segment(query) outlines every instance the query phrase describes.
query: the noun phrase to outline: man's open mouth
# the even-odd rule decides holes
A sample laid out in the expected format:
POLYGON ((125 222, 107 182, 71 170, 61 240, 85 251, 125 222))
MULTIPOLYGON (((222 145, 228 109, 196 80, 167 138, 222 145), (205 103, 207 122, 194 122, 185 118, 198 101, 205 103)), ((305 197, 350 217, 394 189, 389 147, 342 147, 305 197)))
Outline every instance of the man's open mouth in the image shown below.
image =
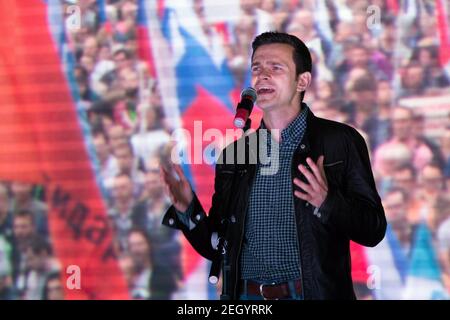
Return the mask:
POLYGON ((258 95, 267 94, 269 94, 274 92, 276 91, 272 88, 266 87, 262 87, 258 89, 257 92, 258 95))

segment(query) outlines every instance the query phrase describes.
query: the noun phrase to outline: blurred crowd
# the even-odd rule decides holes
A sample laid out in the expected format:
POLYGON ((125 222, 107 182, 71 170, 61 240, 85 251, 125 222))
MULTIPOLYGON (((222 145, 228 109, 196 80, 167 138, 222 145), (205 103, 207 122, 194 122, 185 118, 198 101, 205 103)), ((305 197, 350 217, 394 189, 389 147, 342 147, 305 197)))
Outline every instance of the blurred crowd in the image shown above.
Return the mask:
MULTIPOLYGON (((251 51, 251 40, 259 33, 270 30, 286 31, 301 38, 310 49, 313 57, 313 82, 304 99, 317 116, 347 123, 358 129, 365 138, 369 147, 376 181, 391 229, 398 239, 406 256, 410 253, 417 225, 425 221, 431 230, 443 277, 442 281, 450 292, 450 138, 450 74, 446 73, 439 60, 440 45, 434 1, 413 1, 416 8, 414 14, 401 6, 394 11, 385 0, 297 1, 287 0, 239 0, 239 15, 226 22, 226 32, 218 32, 217 23, 209 21, 203 0, 192 0, 192 5, 206 37, 221 46, 237 89, 247 86, 251 51), (379 8, 379 19, 373 19, 368 6, 379 8), (432 105, 435 97, 443 98, 440 106, 432 105)), ((162 216, 170 204, 159 177, 159 166, 167 155, 173 126, 167 118, 158 83, 147 63, 139 57, 137 38, 137 15, 138 5, 136 0, 105 0, 106 22, 96 0, 64 1, 65 6, 78 5, 81 10, 81 28, 67 31, 67 45, 75 57, 74 75, 83 107, 88 116, 91 137, 97 158, 96 169, 115 237, 115 249, 133 299, 166 299, 183 297, 183 279, 181 234, 161 226, 162 216)), ((42 187, 19 182, 2 182, 0 186, 0 299, 64 299, 60 275, 61 269, 53 254, 48 227, 45 191, 42 187)), ((361 297, 369 294, 364 290, 356 293, 361 297)))

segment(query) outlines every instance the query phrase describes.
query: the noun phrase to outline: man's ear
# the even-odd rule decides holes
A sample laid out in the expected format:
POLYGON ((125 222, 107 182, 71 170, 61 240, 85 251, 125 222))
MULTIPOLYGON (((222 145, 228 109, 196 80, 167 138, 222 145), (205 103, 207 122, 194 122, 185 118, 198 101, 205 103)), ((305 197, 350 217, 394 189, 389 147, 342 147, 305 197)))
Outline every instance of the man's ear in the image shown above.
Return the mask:
POLYGON ((297 80, 297 90, 298 92, 302 92, 306 90, 309 86, 311 82, 312 76, 310 72, 304 72, 300 74, 299 73, 297 80))

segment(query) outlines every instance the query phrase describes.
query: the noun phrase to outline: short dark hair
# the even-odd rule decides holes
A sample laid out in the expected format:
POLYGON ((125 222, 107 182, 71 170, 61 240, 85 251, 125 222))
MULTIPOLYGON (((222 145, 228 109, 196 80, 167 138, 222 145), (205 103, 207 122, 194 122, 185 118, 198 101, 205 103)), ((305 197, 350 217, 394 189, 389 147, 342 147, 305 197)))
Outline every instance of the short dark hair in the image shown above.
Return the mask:
MULTIPOLYGON (((265 32, 259 35, 253 40, 252 45, 252 50, 253 50, 251 58, 253 60, 254 53, 259 47, 263 45, 274 44, 285 44, 290 45, 293 49, 293 60, 296 66, 296 76, 297 76, 304 72, 312 72, 312 61, 311 54, 304 42, 297 37, 293 35, 281 32, 273 31, 265 32)), ((302 92, 301 96, 301 100, 303 100, 304 92, 302 92)))
POLYGON ((34 215, 32 211, 27 209, 21 209, 18 211, 14 212, 13 216, 13 220, 15 220, 17 218, 29 218, 30 220, 33 224, 35 223, 35 219, 34 215))
POLYGON ((113 53, 113 57, 115 57, 120 54, 124 54, 126 58, 126 59, 130 59, 132 58, 132 54, 128 49, 124 48, 121 48, 117 50, 113 53))
POLYGON ((286 44, 292 46, 294 50, 293 53, 293 59, 296 66, 296 76, 304 72, 312 72, 312 61, 310 52, 306 45, 300 39, 295 36, 285 33, 272 31, 270 32, 265 32, 257 36, 252 43, 252 47, 253 51, 252 56, 252 60, 255 52, 259 47, 263 45, 274 44, 280 43, 281 44, 286 44))
POLYGON ((35 235, 30 242, 30 244, 29 248, 33 253, 34 254, 39 255, 43 253, 45 253, 52 256, 53 252, 52 247, 48 241, 41 236, 39 235, 35 235))

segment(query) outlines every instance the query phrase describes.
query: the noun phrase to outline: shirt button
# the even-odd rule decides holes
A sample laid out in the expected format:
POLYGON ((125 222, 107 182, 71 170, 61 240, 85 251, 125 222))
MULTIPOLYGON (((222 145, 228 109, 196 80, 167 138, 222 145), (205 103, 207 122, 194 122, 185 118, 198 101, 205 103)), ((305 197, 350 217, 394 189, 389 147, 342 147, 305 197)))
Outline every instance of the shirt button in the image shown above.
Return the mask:
POLYGON ((309 206, 309 202, 306 202, 305 205, 305 207, 308 207, 309 206))
POLYGON ((168 221, 169 225, 174 225, 174 221, 175 222, 173 218, 170 218, 168 221))
POLYGON ((195 217, 196 220, 199 221, 200 221, 201 217, 200 213, 199 215, 198 213, 195 217))
POLYGON ((303 151, 304 150, 306 146, 304 145, 306 144, 301 144, 300 147, 303 151))
POLYGON ((233 214, 231 217, 232 218, 230 218, 232 223, 235 223, 236 222, 236 218, 233 214))
POLYGON ((316 216, 319 218, 321 218, 321 213, 319 212, 318 211, 316 216))

